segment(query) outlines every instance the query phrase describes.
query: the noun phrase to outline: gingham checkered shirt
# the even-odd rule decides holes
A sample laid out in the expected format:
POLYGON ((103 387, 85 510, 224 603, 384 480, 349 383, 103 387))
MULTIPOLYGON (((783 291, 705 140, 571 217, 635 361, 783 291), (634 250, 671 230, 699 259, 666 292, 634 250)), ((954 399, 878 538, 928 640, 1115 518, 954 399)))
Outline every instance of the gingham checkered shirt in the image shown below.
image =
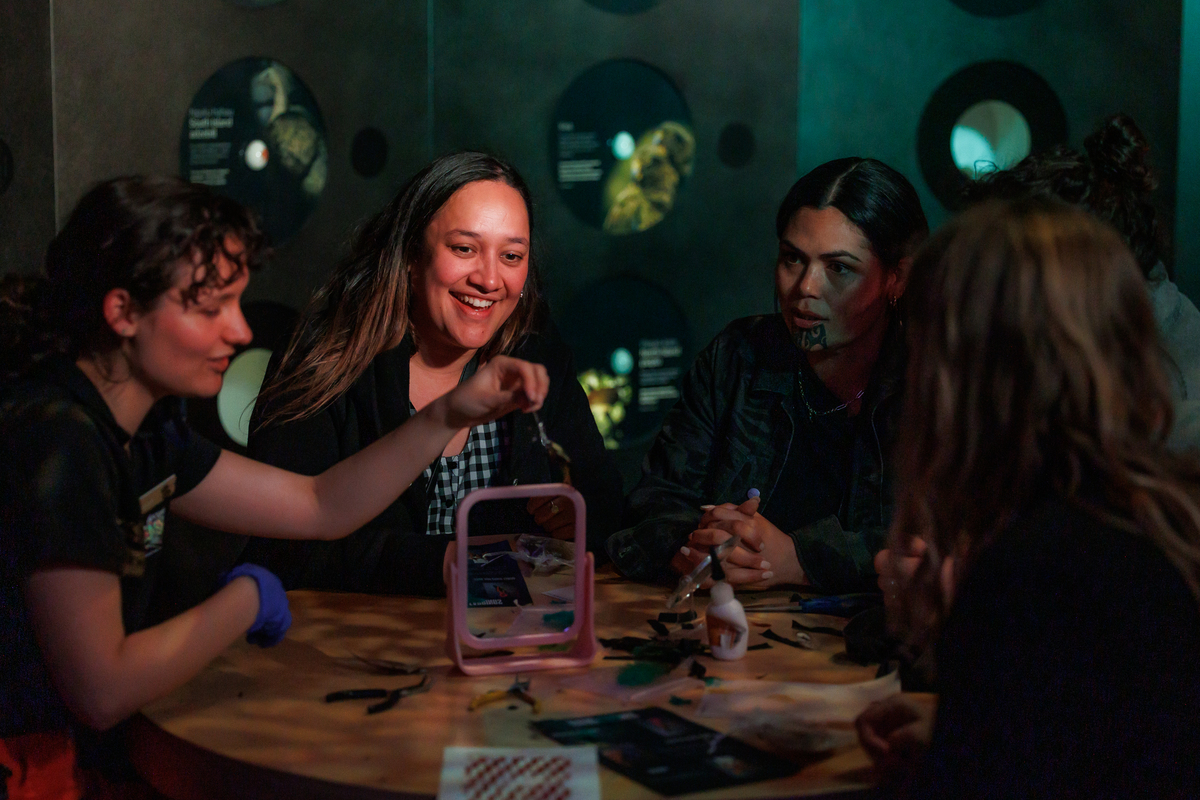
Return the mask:
POLYGON ((508 451, 509 439, 508 427, 503 419, 472 427, 462 451, 458 455, 440 457, 424 471, 428 489, 428 500, 426 534, 453 534, 455 513, 460 500, 473 490, 487 486, 499 467, 502 453, 508 451))

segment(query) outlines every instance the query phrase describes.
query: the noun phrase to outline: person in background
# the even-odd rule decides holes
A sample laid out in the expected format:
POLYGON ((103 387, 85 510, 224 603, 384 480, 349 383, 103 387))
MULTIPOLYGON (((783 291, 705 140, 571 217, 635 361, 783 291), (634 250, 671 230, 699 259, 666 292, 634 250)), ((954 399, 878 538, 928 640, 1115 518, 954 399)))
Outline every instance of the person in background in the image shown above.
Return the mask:
POLYGON ((889 543, 901 552, 922 541, 920 565, 896 588, 903 627, 918 646, 935 642, 939 690, 936 707, 903 695, 872 705, 857 721, 862 746, 915 798, 1099 798, 1200 796, 1200 728, 1200 462, 1167 447, 1173 404, 1150 300, 1138 261, 1114 230, 1079 209, 1039 197, 981 205, 950 224, 917 256, 910 279, 909 358, 904 409, 896 450, 897 512, 889 543))
POLYGON ((48 248, 45 278, 9 280, 1 307, 6 377, 0 392, 0 636, 0 764, 9 798, 78 797, 84 791, 85 767, 89 793, 119 775, 120 759, 110 760, 112 739, 95 736, 182 684, 240 635, 266 647, 282 639, 290 622, 286 597, 277 577, 259 566, 241 565, 225 576, 222 587, 207 601, 158 625, 143 626, 158 569, 166 509, 203 525, 246 534, 314 539, 342 537, 386 507, 462 429, 508 413, 539 408, 549 382, 542 367, 513 359, 495 358, 470 380, 429 403, 400 430, 315 477, 298 476, 219 449, 190 430, 174 398, 214 396, 233 353, 252 338, 238 302, 264 251, 256 217, 233 201, 178 180, 134 177, 102 182, 84 197, 48 248))
MULTIPOLYGON (((570 476, 586 502, 587 545, 598 553, 618 521, 622 499, 620 477, 595 426, 569 350, 549 320, 534 262, 532 199, 524 182, 512 166, 484 153, 463 152, 439 158, 417 173, 387 206, 361 228, 349 254, 311 304, 284 354, 273 361, 251 423, 250 454, 257 459, 305 474, 315 474, 376 441, 501 354, 507 353, 546 365, 551 381, 541 417, 549 437, 560 444, 572 461, 570 476)), ((462 429, 399 499, 350 536, 336 543, 284 543, 251 540, 244 557, 272 566, 287 587, 435 596, 444 593, 443 563, 458 504, 467 493, 483 486, 553 482, 563 477, 540 444, 532 419, 513 413, 489 424, 462 429)), ((512 529, 566 538, 574 535, 574 506, 560 498, 538 498, 502 522, 512 529)))
POLYGON ((631 579, 653 581, 689 573, 713 546, 737 534, 743 544, 726 555, 725 570, 729 583, 756 589, 779 584, 809 585, 828 592, 852 592, 875 584, 872 556, 882 547, 891 516, 891 484, 887 463, 903 368, 900 304, 912 255, 929 231, 915 188, 899 172, 874 159, 844 158, 820 165, 796 182, 780 205, 775 223, 779 242, 774 281, 780 313, 740 319, 730 324, 698 357, 682 383, 680 400, 668 414, 644 465, 642 478, 628 499, 623 529, 609 539, 608 550, 618 570, 631 579))
POLYGON ((989 199, 1014 199, 1026 196, 1052 197, 1081 207, 1113 226, 1133 253, 1146 280, 1161 341, 1167 375, 1176 405, 1175 423, 1169 442, 1174 450, 1200 449, 1200 312, 1171 279, 1164 262, 1165 250, 1162 231, 1151 196, 1159 183, 1150 163, 1150 146, 1141 130, 1129 116, 1115 113, 1084 139, 1081 152, 1060 146, 1044 153, 1030 155, 1009 169, 987 173, 968 185, 966 196, 971 203, 989 199))

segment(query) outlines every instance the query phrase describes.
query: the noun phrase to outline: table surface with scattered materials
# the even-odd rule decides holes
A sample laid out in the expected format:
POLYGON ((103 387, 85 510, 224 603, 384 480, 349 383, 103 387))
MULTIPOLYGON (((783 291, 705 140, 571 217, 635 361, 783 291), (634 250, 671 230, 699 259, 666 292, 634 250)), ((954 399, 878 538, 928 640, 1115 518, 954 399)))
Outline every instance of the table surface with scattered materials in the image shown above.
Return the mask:
MULTIPOLYGON (((144 709, 130 725, 129 740, 135 766, 157 789, 176 800, 215 797, 427 798, 438 794, 444 747, 558 747, 531 726, 531 722, 605 714, 657 706, 718 731, 739 735, 736 717, 701 714, 706 692, 741 681, 864 685, 875 678, 877 667, 856 665, 845 656, 843 639, 820 629, 840 628, 846 620, 832 616, 752 611, 753 606, 788 604, 790 592, 745 593, 752 648, 741 661, 723 662, 702 654, 653 683, 636 671, 655 670, 655 663, 636 660, 630 651, 641 638, 652 649, 663 644, 662 634, 688 636, 679 622, 660 615, 669 592, 665 588, 628 583, 607 568, 596 574, 595 623, 603 652, 588 669, 527 672, 519 675, 465 676, 444 655, 446 600, 298 591, 289 593, 294 623, 285 641, 266 650, 242 642, 228 649, 191 682, 144 709), (787 645, 805 637, 805 648, 787 645)), ((792 776, 704 791, 688 798, 771 798, 859 792, 871 786, 869 760, 853 739, 850 721, 825 722, 834 735, 824 751, 787 755, 798 767, 792 776)), ((611 769, 600 769, 600 789, 604 798, 653 798, 659 794, 611 769)), ((697 601, 702 623, 705 596, 697 601)))

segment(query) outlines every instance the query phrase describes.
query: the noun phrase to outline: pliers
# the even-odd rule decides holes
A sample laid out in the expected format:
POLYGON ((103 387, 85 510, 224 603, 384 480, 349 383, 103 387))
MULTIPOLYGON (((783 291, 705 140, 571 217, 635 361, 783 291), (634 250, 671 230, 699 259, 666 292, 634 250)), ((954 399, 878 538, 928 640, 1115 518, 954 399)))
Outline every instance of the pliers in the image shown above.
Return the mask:
POLYGON ((512 698, 518 699, 530 705, 534 714, 540 713, 541 707, 540 701, 527 692, 530 685, 530 680, 520 681, 519 676, 507 690, 493 690, 477 696, 471 700, 468 706, 468 711, 473 711, 487 704, 512 698))
POLYGON ((429 690, 430 680, 428 674, 423 674, 420 682, 416 684, 391 690, 381 689, 354 689, 329 693, 325 697, 325 702, 330 703, 349 700, 366 699, 379 699, 381 702, 368 706, 366 713, 370 715, 382 712, 393 708, 402 698, 429 690))

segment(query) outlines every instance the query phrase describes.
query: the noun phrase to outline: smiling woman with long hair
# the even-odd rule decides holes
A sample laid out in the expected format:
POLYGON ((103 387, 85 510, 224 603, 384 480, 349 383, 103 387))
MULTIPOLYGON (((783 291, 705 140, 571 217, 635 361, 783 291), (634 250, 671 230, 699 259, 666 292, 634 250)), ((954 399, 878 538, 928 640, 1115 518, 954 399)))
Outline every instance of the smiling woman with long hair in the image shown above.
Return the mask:
MULTIPOLYGON (((1136 260, 1115 232, 1078 209, 1041 199, 982 206, 947 226, 916 259, 910 281, 910 357, 903 422, 897 447, 898 499, 891 544, 902 551, 924 550, 922 560, 899 594, 904 629, 919 643, 936 642, 940 694, 931 743, 910 790, 912 797, 1200 797, 1200 734, 1200 464, 1166 449, 1172 403, 1146 288, 1136 260)), ((859 722, 865 745, 884 762, 894 745, 910 746, 918 713, 902 714, 903 699, 873 708, 859 722)))
MULTIPOLYGON (((313 300, 283 357, 272 364, 251 425, 250 452, 255 458, 309 475, 374 442, 499 355, 509 354, 546 365, 551 382, 542 418, 549 436, 563 446, 573 462, 570 476, 586 501, 588 547, 602 553, 601 544, 615 526, 621 504, 620 478, 597 430, 568 349, 549 320, 535 264, 532 197, 514 167, 486 153, 464 152, 440 157, 414 175, 390 203, 359 230, 350 252, 313 300)), ((287 586, 384 593, 437 594, 444 592, 442 565, 459 501, 471 490, 489 485, 559 481, 563 474, 548 461, 529 416, 516 414, 460 432, 397 501, 345 540, 334 543, 250 542, 246 557, 273 567, 287 586)), ((573 535, 574 511, 570 504, 540 498, 505 522, 564 538, 573 535)))

